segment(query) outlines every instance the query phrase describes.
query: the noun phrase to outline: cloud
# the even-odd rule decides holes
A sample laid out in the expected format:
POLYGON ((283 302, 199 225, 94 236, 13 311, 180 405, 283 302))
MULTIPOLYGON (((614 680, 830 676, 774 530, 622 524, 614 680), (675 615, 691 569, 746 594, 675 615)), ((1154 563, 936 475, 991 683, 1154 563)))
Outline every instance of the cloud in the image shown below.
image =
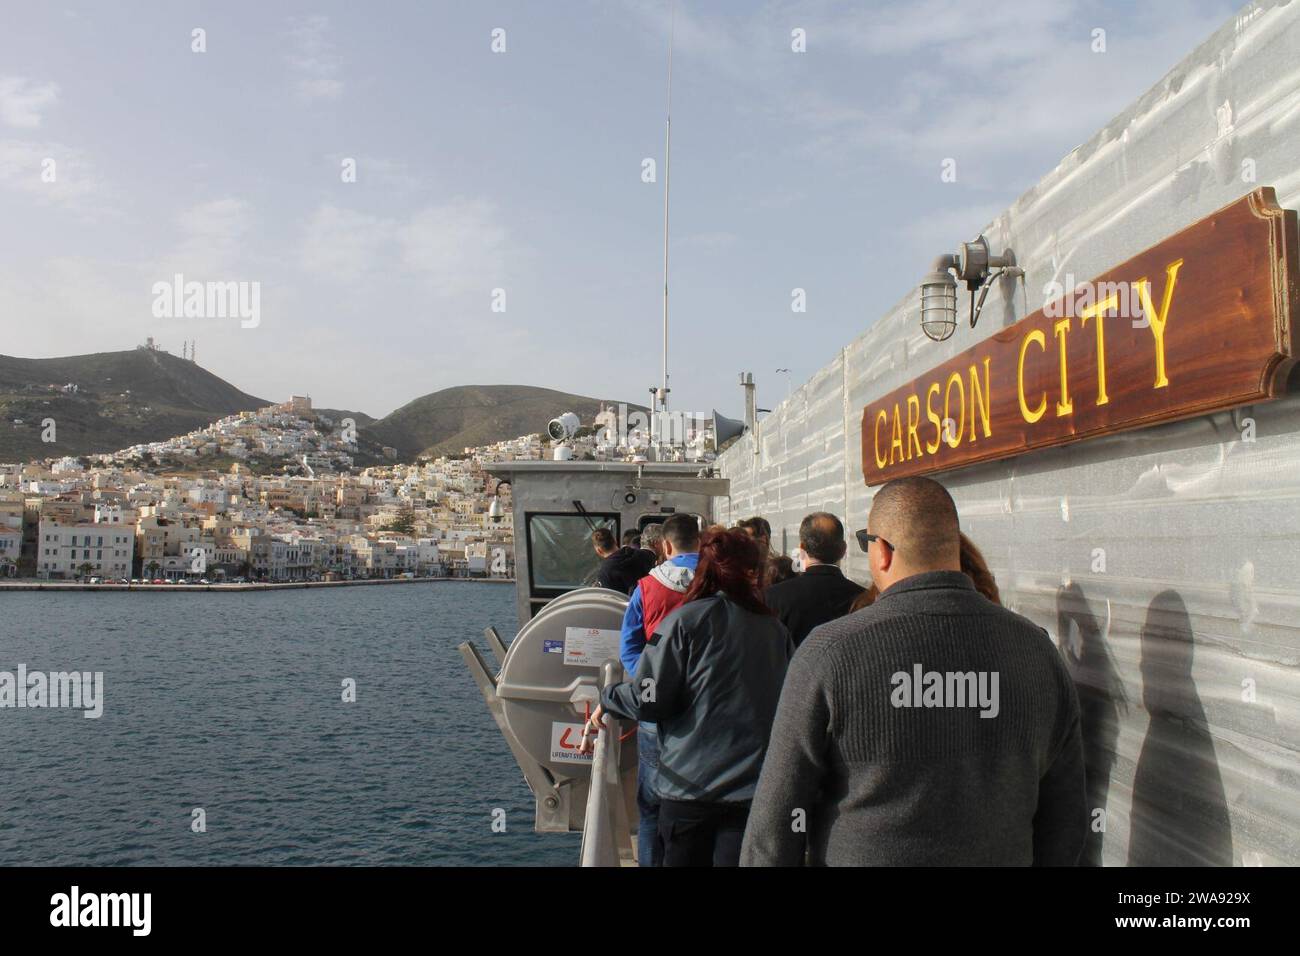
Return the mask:
POLYGON ((197 204, 182 211, 178 218, 178 223, 186 236, 202 242, 236 240, 250 225, 251 207, 246 201, 234 198, 223 198, 197 204))
POLYGON ((941 70, 1002 69, 1009 65, 1037 59, 1058 46, 1064 34, 1077 27, 1085 41, 1089 35, 1079 22, 1078 4, 1074 0, 981 6, 973 19, 969 0, 909 0, 886 4, 847 8, 843 13, 831 13, 811 26, 809 43, 824 43, 870 56, 924 58, 927 67, 941 70))
POLYGON ((421 172, 413 171, 406 163, 378 156, 336 153, 330 153, 325 156, 326 161, 341 172, 343 159, 353 159, 356 164, 356 182, 367 187, 372 185, 399 192, 407 192, 431 186, 431 178, 421 172))
POLYGON ((343 90, 343 84, 338 76, 342 64, 330 35, 330 21, 327 16, 318 15, 294 20, 289 31, 290 51, 286 58, 294 77, 295 92, 303 99, 309 101, 338 99, 343 90))
POLYGON ((40 126, 42 118, 41 112, 57 102, 59 95, 58 85, 49 82, 37 84, 24 77, 0 76, 0 122, 19 128, 35 128, 40 126))
POLYGON ((386 256, 390 256, 396 224, 390 220, 325 204, 317 210, 309 221, 299 255, 300 266, 307 272, 320 277, 335 280, 351 281, 381 269, 386 256))
MULTIPOLYGON (((1221 10, 1206 0, 1175 0, 1160 9, 1099 7, 1076 0, 986 5, 973 18, 968 0, 901 0, 880 4, 803 0, 763 6, 739 23, 724 14, 676 9, 675 54, 687 61, 687 73, 711 72, 743 89, 738 102, 758 103, 768 119, 797 131, 786 140, 793 155, 829 165, 857 165, 866 159, 937 164, 945 156, 962 160, 964 182, 987 185, 1031 145, 1055 155, 1080 143, 1135 99, 1233 12, 1229 2, 1221 10), (807 32, 807 53, 790 51, 790 31, 797 26, 807 32), (1108 53, 1092 52, 1093 29, 1107 30, 1108 53)), ((666 42, 668 17, 658 0, 624 0, 648 29, 651 44, 666 42)))
MULTIPOLYGON (((674 5, 671 18, 673 56, 683 56, 736 82, 747 82, 747 71, 762 52, 771 53, 770 49, 762 50, 764 35, 772 32, 765 28, 771 24, 772 10, 757 9, 751 13, 746 27, 738 28, 734 18, 721 14, 692 13, 679 3, 674 5)), ((623 7, 639 21, 639 31, 647 38, 646 42, 663 51, 666 63, 670 26, 669 12, 661 0, 623 0, 623 7)))
POLYGON ((946 206, 940 209, 928 211, 902 227, 900 234, 906 248, 913 252, 918 261, 927 262, 942 254, 956 251, 958 243, 974 239, 978 233, 1003 212, 1003 204, 999 202, 987 202, 955 206, 946 206))
POLYGON ((298 258, 303 270, 323 278, 350 281, 371 275, 415 279, 445 298, 475 295, 487 296, 492 288, 503 283, 507 264, 518 255, 494 205, 485 201, 461 198, 419 209, 406 218, 386 218, 329 205, 321 206, 309 220, 298 258))
POLYGON ((494 284, 502 282, 508 230, 498 221, 493 204, 479 200, 456 199, 446 204, 421 210, 398 232, 401 260, 406 268, 422 277, 441 293, 448 296, 481 292, 486 296, 494 284))
POLYGON ((14 191, 44 203, 90 210, 85 200, 100 190, 102 184, 87 157, 80 151, 59 143, 41 143, 0 139, 0 188, 14 191))
POLYGON ((254 218, 252 207, 246 201, 235 198, 222 198, 196 204, 185 209, 176 218, 179 236, 176 246, 160 259, 156 271, 165 276, 178 272, 202 281, 243 278, 236 273, 247 235, 252 229, 254 218))
POLYGON ((125 347, 122 341, 138 327, 138 316, 148 314, 148 286, 129 264, 97 257, 71 256, 49 256, 33 262, 0 264, 0 313, 13 317, 22 333, 8 352, 33 356, 78 354, 125 347))

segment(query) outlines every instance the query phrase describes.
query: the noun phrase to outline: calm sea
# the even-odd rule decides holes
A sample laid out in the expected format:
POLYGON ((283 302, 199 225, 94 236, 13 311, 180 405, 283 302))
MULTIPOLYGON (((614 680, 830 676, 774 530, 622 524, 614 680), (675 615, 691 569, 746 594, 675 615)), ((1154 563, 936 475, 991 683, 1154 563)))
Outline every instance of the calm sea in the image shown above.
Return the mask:
POLYGON ((0 671, 103 671, 104 716, 88 720, 77 710, 0 708, 0 865, 248 865, 577 865, 578 837, 532 833, 532 798, 455 646, 466 638, 482 645, 481 628, 492 623, 506 636, 516 629, 512 587, 502 585, 451 582, 253 593, 84 593, 0 592, 0 671), (346 677, 356 681, 356 702, 341 701, 346 677), (191 830, 195 807, 206 814, 206 833, 191 830), (505 810, 505 833, 492 832, 495 808, 505 810))

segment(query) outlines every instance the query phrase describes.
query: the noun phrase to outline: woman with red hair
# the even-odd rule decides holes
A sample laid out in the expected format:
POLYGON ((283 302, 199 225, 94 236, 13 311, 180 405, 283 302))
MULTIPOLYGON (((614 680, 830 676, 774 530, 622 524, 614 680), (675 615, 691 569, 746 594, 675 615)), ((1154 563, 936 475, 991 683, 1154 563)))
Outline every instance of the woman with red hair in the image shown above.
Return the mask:
POLYGON ((682 605, 665 618, 648 640, 633 679, 604 689, 601 704, 590 719, 590 728, 604 728, 603 715, 658 722, 660 747, 657 785, 661 801, 659 821, 664 866, 737 866, 741 842, 793 646, 789 632, 763 603, 760 587, 766 556, 754 539, 741 530, 707 531, 701 540, 698 568, 682 605))

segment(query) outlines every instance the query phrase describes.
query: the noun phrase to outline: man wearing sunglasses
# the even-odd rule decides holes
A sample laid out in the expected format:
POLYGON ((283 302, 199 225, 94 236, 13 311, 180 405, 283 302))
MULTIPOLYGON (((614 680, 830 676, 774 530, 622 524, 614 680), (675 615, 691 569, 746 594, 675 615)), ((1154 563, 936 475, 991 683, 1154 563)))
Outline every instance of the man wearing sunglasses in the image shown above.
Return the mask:
POLYGON ((866 529, 856 533, 880 596, 864 611, 814 628, 791 661, 745 834, 741 865, 824 865, 1074 865, 1088 833, 1079 705, 1068 671, 1047 633, 1030 621, 985 599, 960 570, 960 529, 955 503, 940 483, 919 477, 893 480, 876 491, 866 529))

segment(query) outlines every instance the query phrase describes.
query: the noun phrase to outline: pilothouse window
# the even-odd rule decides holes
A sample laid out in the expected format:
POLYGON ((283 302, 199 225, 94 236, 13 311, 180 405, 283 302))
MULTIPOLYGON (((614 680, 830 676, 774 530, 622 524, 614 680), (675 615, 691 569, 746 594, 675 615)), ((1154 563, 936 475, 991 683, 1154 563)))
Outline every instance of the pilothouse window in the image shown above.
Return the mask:
POLYGON ((593 584, 599 564, 591 542, 592 528, 603 527, 611 529, 617 541, 619 533, 618 515, 589 513, 585 516, 575 513, 562 514, 531 514, 527 516, 530 583, 533 593, 549 591, 565 591, 593 584))

